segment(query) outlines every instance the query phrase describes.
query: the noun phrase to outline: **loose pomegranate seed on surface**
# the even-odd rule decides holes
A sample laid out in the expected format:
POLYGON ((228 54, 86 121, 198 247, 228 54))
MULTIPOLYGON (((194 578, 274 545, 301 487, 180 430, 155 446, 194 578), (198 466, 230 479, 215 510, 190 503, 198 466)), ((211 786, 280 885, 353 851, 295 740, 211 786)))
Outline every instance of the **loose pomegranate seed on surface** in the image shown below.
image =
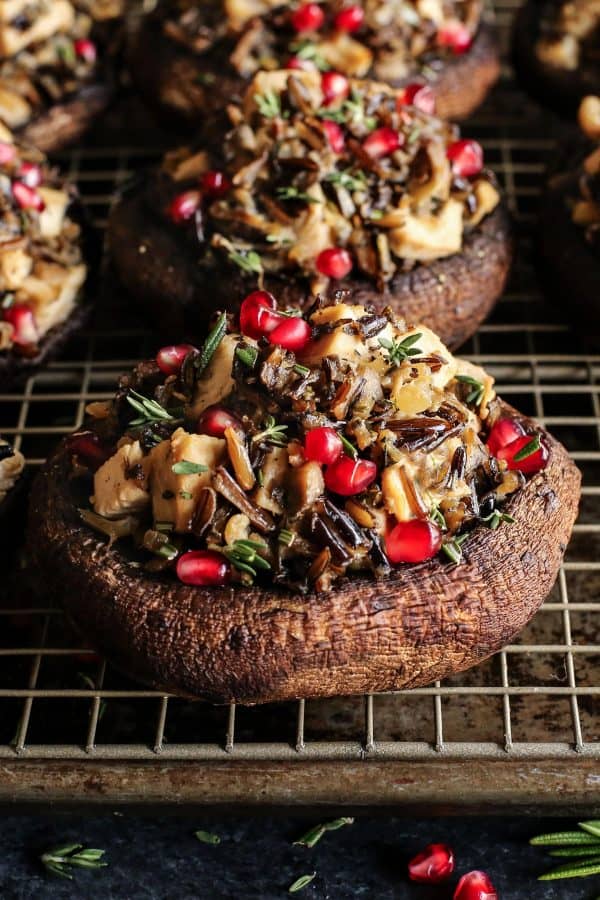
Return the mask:
POLYGON ((273 295, 265 291, 255 291, 246 297, 241 304, 239 318, 241 331, 243 335, 256 339, 268 334, 281 322, 281 316, 276 312, 277 302, 273 295))
POLYGON ((198 420, 196 427, 196 433, 203 434, 219 438, 223 438, 225 434, 225 430, 230 427, 235 429, 240 427, 240 422, 234 415, 222 407, 214 404, 203 411, 198 420))
POLYGON ((324 426, 315 428, 306 433, 304 447, 304 455, 307 460, 318 462, 322 464, 329 465, 339 459, 343 452, 343 444, 341 439, 337 432, 331 427, 324 426))
POLYGON ((486 444, 490 452, 493 456, 497 456, 498 451, 520 437, 525 433, 523 427, 517 419, 505 418, 497 421, 490 431, 486 444))
POLYGON ((410 880, 421 883, 439 883, 449 878, 454 870, 454 854, 452 849, 444 844, 430 844, 409 862, 408 869, 410 880))
POLYGON ((391 562, 395 564, 404 563, 418 563, 431 559, 439 552, 442 542, 442 533, 438 526, 428 520, 413 519, 405 522, 401 522, 392 528, 385 538, 386 553, 391 562))
POLYGON ((335 27, 338 31, 352 33, 358 30, 362 26, 364 19, 364 10, 359 5, 352 5, 341 10, 336 16, 334 21, 335 27))
POLYGON ((460 22, 456 21, 449 23, 438 31, 437 38, 437 46, 450 48, 457 55, 465 53, 470 49, 472 42, 472 38, 468 29, 460 22))
POLYGON ((434 91, 429 85, 420 83, 413 83, 406 86, 398 101, 399 112, 405 106, 412 106, 428 114, 434 114, 436 104, 434 91))
POLYGON ((350 90, 350 84, 348 78, 341 73, 332 71, 323 73, 321 81, 321 86, 324 97, 325 105, 329 105, 336 101, 345 99, 349 96, 350 90))
POLYGON ((496 455, 498 459, 507 461, 508 470, 518 470, 525 474, 533 475, 545 468, 548 462, 549 453, 547 448, 538 435, 525 434, 499 449, 496 455))
POLYGON ((73 455, 77 456, 80 461, 93 471, 95 471, 110 457, 111 453, 110 449, 106 447, 96 433, 89 431, 84 431, 73 434, 68 437, 66 442, 69 452, 73 455))
POLYGON ((76 55, 88 63, 94 63, 97 58, 97 49, 95 43, 88 39, 79 39, 74 42, 74 47, 76 55))
POLYGON ((362 459, 355 460, 348 456, 343 456, 327 467, 324 474, 324 478, 327 489, 342 496, 351 496, 362 492, 374 481, 377 475, 377 465, 371 461, 362 459))
POLYGON ((185 584, 196 586, 225 586, 231 579, 231 568, 226 558, 218 552, 206 550, 207 551, 189 551, 181 555, 177 561, 176 570, 177 577, 185 584))
POLYGON ((12 340, 14 344, 21 346, 33 345, 37 343, 39 339, 39 334, 34 314, 31 306, 26 303, 15 303, 2 311, 2 318, 13 326, 12 340))
POLYGON ((377 159, 390 155, 400 148, 404 142, 404 137, 400 133, 393 129, 388 127, 383 127, 374 131, 367 137, 363 143, 363 149, 373 158, 377 159))
POLYGON ((341 154, 345 147, 345 138, 343 130, 339 124, 330 120, 323 120, 323 129, 327 137, 330 148, 335 152, 333 153, 341 154))
POLYGON ((453 896, 453 900, 498 900, 498 895, 488 876, 485 872, 474 870, 462 876, 457 886, 453 896))
POLYGON ((177 374, 180 370, 187 355, 192 351, 196 349, 193 345, 187 344, 171 345, 161 348, 156 355, 156 362, 159 368, 164 374, 169 375, 177 374))
POLYGON ((291 19, 292 25, 297 32, 314 31, 319 29, 322 25, 325 19, 325 15, 320 5, 316 3, 304 3, 293 12, 291 19))
POLYGON ((17 175, 22 183, 31 188, 36 188, 40 186, 42 182, 42 172, 40 166, 31 162, 25 161, 20 165, 17 175))
POLYGON ((325 250, 320 253, 317 258, 316 263, 317 270, 322 274, 328 277, 336 279, 342 279, 353 269, 353 260, 351 254, 343 248, 333 247, 325 250))
POLYGON ((17 155, 16 149, 14 145, 7 142, 0 142, 0 164, 4 165, 10 163, 14 161, 17 155))
POLYGON ((35 189, 30 187, 22 182, 18 181, 12 183, 12 193, 18 205, 21 209, 32 209, 41 212, 45 209, 45 204, 41 196, 35 189))
POLYGON ((466 139, 461 139, 449 145, 447 152, 447 158, 451 161, 453 172, 462 177, 470 177, 479 174, 483 168, 484 159, 483 150, 480 144, 474 140, 466 139))
POLYGON ((200 191, 196 190, 189 190, 178 195, 174 198, 169 207, 169 216, 175 224, 181 224, 186 222, 193 218, 201 203, 202 196, 200 191))
POLYGON ((306 60, 296 56, 291 56, 288 60, 284 68, 289 69, 311 72, 317 71, 319 69, 312 60, 306 60))
POLYGON ((220 197, 227 193, 231 187, 231 183, 228 177, 223 172, 216 170, 210 170, 203 174, 201 181, 201 185, 204 192, 215 197, 220 197))
POLYGON ((311 335, 311 326, 303 319, 296 316, 290 317, 280 317, 279 323, 268 335, 270 343, 274 345, 280 346, 287 350, 294 352, 299 352, 303 350, 310 339, 311 335))

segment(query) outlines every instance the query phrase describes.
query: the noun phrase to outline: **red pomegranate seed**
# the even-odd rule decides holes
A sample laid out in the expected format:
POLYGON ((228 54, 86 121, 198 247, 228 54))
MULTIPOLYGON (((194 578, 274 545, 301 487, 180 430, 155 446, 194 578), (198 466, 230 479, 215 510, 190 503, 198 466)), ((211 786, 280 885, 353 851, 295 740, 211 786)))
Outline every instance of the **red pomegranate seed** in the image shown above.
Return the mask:
POLYGON ((377 475, 377 468, 376 464, 368 460, 361 459, 355 460, 347 456, 343 456, 326 468, 324 478, 326 487, 331 491, 342 496, 350 496, 361 493, 374 481, 377 475))
POLYGON ((333 428, 325 426, 314 428, 305 435, 304 454, 307 460, 315 461, 326 465, 330 465, 340 458, 343 451, 343 444, 341 439, 337 432, 333 428))
POLYGON ((269 334, 269 340, 271 344, 280 346, 289 351, 295 352, 299 352, 303 350, 309 341, 311 336, 311 327, 305 320, 297 316, 290 317, 280 317, 280 322, 276 326, 269 334))
POLYGON ((336 101, 345 99, 349 96, 350 90, 350 84, 348 78, 340 72, 324 72, 321 81, 321 86, 324 97, 325 105, 329 105, 336 101))
POLYGON ((498 900, 498 895, 488 876, 485 872, 474 870, 462 876, 457 886, 453 896, 453 900, 498 900))
POLYGON ((434 91, 429 85, 420 83, 413 83, 406 86, 398 101, 399 112, 403 106, 412 106, 428 114, 434 114, 436 104, 434 91))
POLYGON ((288 60, 284 68, 303 71, 313 72, 318 70, 316 64, 311 60, 306 60, 296 56, 291 56, 288 60))
POLYGON ((387 555, 392 563, 418 563, 431 559, 439 552, 442 542, 442 532, 432 521, 416 519, 398 523, 387 535, 385 541, 387 555))
POLYGON ((34 163, 25 161, 21 165, 17 174, 21 182, 30 188, 36 188, 40 186, 42 182, 42 172, 40 166, 34 163))
POLYGON ((483 168, 484 159, 483 150, 480 144, 474 140, 466 139, 461 139, 449 145, 447 152, 447 158, 451 161, 453 172, 457 175, 463 177, 470 177, 479 174, 483 168))
POLYGON ((246 297, 241 305, 239 317, 241 333, 252 338, 257 339, 271 332, 281 321, 281 316, 276 312, 277 304, 275 297, 266 291, 255 291, 246 297))
POLYGON ((378 159, 389 155, 393 153, 403 145, 404 141, 404 136, 392 128, 387 127, 383 127, 374 131, 367 137, 363 143, 363 149, 373 158, 378 159))
POLYGON ((362 26, 364 19, 364 10, 359 5, 352 5, 340 11, 335 18, 335 28, 339 31, 351 33, 357 31, 362 26))
POLYGON ((39 338, 38 330, 34 314, 30 305, 26 303, 16 303, 3 310, 3 319, 11 324, 14 330, 12 336, 13 343, 20 346, 24 346, 36 344, 39 338))
POLYGON ((330 120, 323 120, 323 128, 327 137, 330 148, 332 149, 334 153, 341 154, 345 147, 345 138, 344 133, 340 125, 330 120))
POLYGON ((353 269, 353 260, 351 254, 343 248, 333 247, 325 250, 320 253, 317 258, 316 263, 317 270, 322 274, 328 277, 336 279, 342 279, 353 269))
POLYGON ((95 472, 111 455, 110 449, 105 446, 96 433, 89 431, 74 433, 67 438, 66 443, 68 449, 71 454, 75 456, 89 468, 95 472))
POLYGON ((525 474, 533 475, 545 468, 549 458, 549 451, 538 435, 525 434, 505 446, 500 448, 496 454, 498 459, 507 461, 508 470, 518 470, 525 474))
POLYGON ((487 446, 490 452, 493 456, 497 456, 498 451, 520 437, 525 433, 523 427, 519 421, 515 419, 506 418, 496 422, 490 431, 487 441, 487 446))
POLYGON ((218 552, 206 550, 207 551, 189 551, 181 555, 177 562, 176 570, 177 576, 184 584, 198 586, 224 586, 230 581, 231 575, 230 565, 225 557, 218 552))
POLYGON ((240 422, 235 416, 222 407, 214 404, 203 411, 198 420, 196 427, 196 433, 203 434, 218 438, 223 438, 226 429, 230 427, 235 429, 240 427, 240 422))
POLYGON ((41 212, 45 209, 45 204, 42 198, 37 191, 22 182, 17 181, 12 184, 13 195, 18 205, 22 209, 32 209, 41 212))
POLYGON ((220 197, 227 193, 231 187, 231 183, 228 177, 223 172, 216 170, 210 170, 202 176, 201 186, 204 192, 215 197, 220 197))
POLYGON ((306 3, 297 8, 292 15, 291 20, 293 28, 298 32, 313 31, 318 30, 322 25, 325 19, 325 15, 320 5, 316 3, 306 3))
POLYGON ((88 39, 79 39, 74 42, 74 47, 76 55, 87 63, 92 64, 97 60, 97 49, 95 43, 88 39))
POLYGON ((16 149, 14 145, 6 142, 0 142, 0 164, 4 165, 8 164, 12 162, 16 159, 17 153, 16 149))
POLYGON ((194 216, 200 205, 202 197, 200 191, 194 190, 189 190, 178 195, 174 198, 169 207, 169 215, 172 221, 176 224, 181 224, 187 222, 194 216))
POLYGON ((430 844, 409 862, 408 869, 410 880, 421 883, 439 883, 447 879, 454 870, 454 854, 452 849, 444 844, 430 844))
POLYGON ((161 348, 158 352, 156 358, 156 362, 160 370, 166 375, 173 375, 179 372, 187 355, 192 351, 196 349, 193 345, 186 344, 180 345, 171 345, 161 348))
POLYGON ((461 23, 457 21, 448 23, 445 27, 439 30, 437 36, 437 44, 442 47, 446 47, 452 50, 455 54, 459 55, 468 51, 472 43, 472 37, 468 29, 461 23))

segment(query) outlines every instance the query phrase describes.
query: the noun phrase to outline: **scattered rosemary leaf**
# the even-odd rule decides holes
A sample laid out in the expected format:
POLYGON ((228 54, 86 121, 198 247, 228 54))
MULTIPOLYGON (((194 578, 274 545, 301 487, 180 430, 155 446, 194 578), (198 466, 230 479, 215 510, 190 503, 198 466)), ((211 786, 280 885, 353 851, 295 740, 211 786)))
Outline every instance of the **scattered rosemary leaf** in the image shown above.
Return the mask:
POLYGON ((304 875, 298 878, 288 889, 288 893, 294 893, 298 892, 302 890, 312 882, 316 876, 316 871, 311 874, 304 875))
POLYGON ((453 564, 459 565, 463 560, 462 545, 467 539, 468 535, 464 534, 456 537, 442 544, 441 550, 453 564))
POLYGON ((225 555, 232 565, 241 571, 250 575, 254 578, 257 574, 257 569, 262 569, 267 571, 271 569, 270 563, 260 555, 259 551, 263 551, 268 550, 267 545, 259 542, 248 540, 237 540, 230 546, 221 549, 222 554, 225 555))
POLYGON ((355 460, 358 458, 358 451, 356 447, 346 438, 344 434, 340 432, 339 436, 341 440, 345 451, 348 456, 355 460))
POLYGON ((325 180, 333 184, 336 184, 352 192, 366 189, 366 174, 361 170, 354 173, 347 169, 333 172, 327 175, 325 180))
POLYGON ((598 843, 587 845, 563 847, 547 851, 551 857, 580 857, 593 856, 600 853, 600 840, 598 843))
POLYGON ((228 259, 239 267, 243 271, 252 274, 262 274, 263 270, 261 258, 256 251, 239 251, 231 250, 228 255, 228 259))
POLYGON ((48 851, 39 857, 46 869, 71 881, 73 877, 68 867, 95 869, 106 867, 108 863, 101 861, 106 851, 93 848, 85 848, 82 844, 74 843, 48 851))
POLYGON ((325 59, 321 54, 317 45, 309 41, 299 41, 291 45, 291 49, 295 56, 303 60, 311 61, 322 71, 326 71, 331 68, 325 59))
POLYGON ((344 826, 354 824, 354 818, 348 817, 341 817, 327 823, 323 823, 313 827, 294 843, 295 845, 304 846, 308 848, 314 847, 327 831, 335 831, 344 826))
POLYGON ((198 375, 202 373, 207 367, 219 346, 227 330, 227 316, 223 312, 219 317, 214 327, 209 334, 201 350, 195 366, 198 375))
POLYGON ((133 427, 138 426, 152 424, 163 421, 175 421, 175 418, 162 406, 155 400, 145 397, 134 390, 130 388, 127 397, 128 403, 140 414, 139 418, 129 422, 133 427))
POLYGON ((581 861, 580 863, 568 863, 557 867, 538 877, 538 881, 546 881, 589 876, 600 874, 600 855, 581 861))
POLYGON ((293 368, 294 372, 304 377, 310 373, 310 368, 300 364, 295 364, 293 368))
POLYGON ((172 473, 179 475, 186 475, 203 473, 209 471, 209 468, 205 465, 186 460, 182 460, 172 465, 172 473))
POLYGON ((513 461, 518 462, 522 461, 530 457, 540 449, 541 443, 540 435, 537 434, 514 456, 513 461))
POLYGON ((281 116, 281 99, 279 95, 273 91, 267 91, 264 95, 256 94, 254 95, 254 99, 260 114, 267 118, 275 118, 281 116))
POLYGON ((489 515, 481 520, 490 530, 496 530, 502 523, 513 524, 516 520, 511 516, 496 509, 489 515))
POLYGON ((279 543, 287 547, 291 547, 295 539, 295 534, 287 529, 283 529, 279 532, 278 539, 279 543))
POLYGON ((253 347, 238 347, 236 350, 236 357, 245 365, 252 369, 255 365, 258 357, 258 350, 253 347))
POLYGON ((201 842, 207 844, 213 845, 217 845, 221 843, 221 838, 217 835, 203 830, 199 830, 194 833, 196 838, 201 842))
POLYGON ((539 835, 530 839, 529 843, 533 846, 552 846, 575 845, 583 845, 600 844, 600 840, 592 835, 581 831, 569 831, 567 832, 558 832, 539 835))
POLYGON ((600 840, 600 820, 593 820, 589 821, 583 822, 578 823, 580 829, 587 833, 592 835, 600 840))
POLYGON ((294 186, 289 186, 285 187, 278 187, 276 193, 280 200, 297 200, 308 203, 322 203, 318 198, 314 197, 294 186))
POLYGON ((284 425, 277 425, 274 417, 270 415, 266 417, 264 424, 265 429, 252 437, 252 442, 257 443, 263 441, 271 444, 275 446, 279 446, 284 447, 287 443, 287 437, 285 433, 288 426, 284 425))
POLYGON ((456 380, 473 388, 467 393, 466 400, 467 403, 475 403, 476 406, 480 405, 485 390, 484 386, 481 382, 469 375, 457 375, 456 380))
POLYGON ((437 505, 432 507, 430 513, 430 517, 431 521, 435 524, 442 530, 447 530, 446 521, 441 511, 437 505))

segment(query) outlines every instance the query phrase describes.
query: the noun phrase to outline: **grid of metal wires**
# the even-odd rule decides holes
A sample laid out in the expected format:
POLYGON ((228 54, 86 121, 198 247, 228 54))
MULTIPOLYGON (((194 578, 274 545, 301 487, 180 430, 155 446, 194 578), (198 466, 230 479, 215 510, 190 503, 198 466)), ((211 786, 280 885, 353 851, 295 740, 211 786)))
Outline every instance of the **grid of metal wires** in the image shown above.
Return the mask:
MULTIPOLYGON (((536 284, 531 252, 536 206, 544 173, 565 130, 520 94, 507 70, 495 95, 466 130, 483 141, 487 159, 503 183, 516 223, 520 247, 511 286, 493 316, 464 351, 496 376, 501 394, 526 413, 536 416, 566 444, 584 473, 582 512, 555 589, 535 619, 510 646, 474 670, 422 689, 378 696, 312 701, 255 708, 222 708, 170 698, 131 683, 79 644, 60 611, 30 597, 22 574, 10 581, 0 608, 0 759, 199 760, 356 760, 364 758, 434 760, 441 757, 515 759, 530 757, 576 759, 600 756, 598 634, 600 614, 600 355, 587 355, 576 336, 546 306, 536 284)), ((96 327, 76 341, 65 358, 28 380, 23 392, 0 395, 0 431, 26 454, 30 467, 38 467, 59 437, 81 425, 87 402, 110 397, 117 375, 154 347, 157 339, 133 325, 102 324, 111 317, 101 313, 96 327)), ((115 191, 131 174, 159 158, 161 147, 140 144, 105 147, 83 145, 58 160, 79 185, 96 224, 102 226, 115 191)), ((498 18, 506 39, 517 0, 497 3, 498 18)))

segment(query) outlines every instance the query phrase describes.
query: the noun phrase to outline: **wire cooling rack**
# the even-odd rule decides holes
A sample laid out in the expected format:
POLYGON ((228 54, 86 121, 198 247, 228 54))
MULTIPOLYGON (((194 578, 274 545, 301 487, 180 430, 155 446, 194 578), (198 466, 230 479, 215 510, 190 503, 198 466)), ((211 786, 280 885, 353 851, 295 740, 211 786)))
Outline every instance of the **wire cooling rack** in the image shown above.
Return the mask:
MULTIPOLYGON (((525 413, 536 417, 567 445, 584 474, 581 513, 556 586, 540 612, 514 643, 475 669, 426 688, 383 695, 270 705, 258 708, 215 707, 171 698, 130 682, 92 654, 70 630, 62 613, 29 594, 26 569, 5 580, 0 608, 0 799, 111 802, 141 802, 393 804, 446 810, 490 808, 587 808, 597 802, 600 767, 598 631, 600 624, 600 355, 590 355, 539 293, 532 260, 532 237, 542 177, 567 131, 518 92, 507 69, 497 92, 466 130, 483 141, 487 159, 504 186, 519 234, 518 257, 510 286, 491 319, 465 349, 465 354, 488 368, 498 381, 499 392, 525 413)), ((118 375, 155 348, 159 339, 123 319, 123 302, 101 309, 95 328, 78 339, 65 358, 28 380, 23 392, 0 395, 0 430, 26 454, 30 468, 35 470, 62 435, 80 426, 87 402, 109 398, 118 375)), ((58 159, 79 186, 96 225, 103 226, 115 192, 129 177, 159 158, 164 140, 156 135, 127 144, 90 142, 58 159)), ((505 38, 517 3, 497 3, 498 18, 505 38)), ((102 306, 117 290, 109 276, 102 306)))

